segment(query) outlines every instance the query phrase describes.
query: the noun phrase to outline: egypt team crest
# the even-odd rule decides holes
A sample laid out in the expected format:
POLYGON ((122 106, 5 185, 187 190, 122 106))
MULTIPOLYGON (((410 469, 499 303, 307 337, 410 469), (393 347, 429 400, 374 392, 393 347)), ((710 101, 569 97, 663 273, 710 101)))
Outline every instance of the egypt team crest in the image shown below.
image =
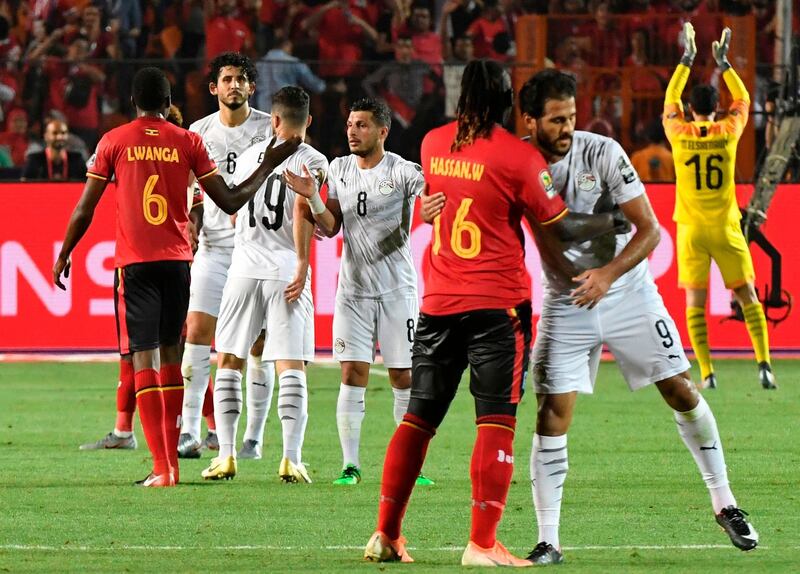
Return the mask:
POLYGON ((557 193, 553 183, 552 177, 548 170, 544 168, 539 174, 539 179, 541 184, 545 191, 547 196, 551 199, 555 197, 557 193))
POLYGON ((391 194, 394 190, 395 186, 392 180, 382 180, 378 185, 378 190, 381 195, 387 196, 391 194))
POLYGON ((338 353, 340 354, 344 352, 345 348, 345 343, 342 338, 337 338, 335 341, 334 346, 334 350, 338 353))
POLYGON ((596 186, 596 178, 592 173, 588 172, 582 172, 577 175, 576 178, 578 188, 582 191, 588 192, 594 190, 596 186))
POLYGON ((250 146, 252 146, 258 143, 262 142, 266 140, 266 136, 262 135, 257 135, 251 138, 250 146))

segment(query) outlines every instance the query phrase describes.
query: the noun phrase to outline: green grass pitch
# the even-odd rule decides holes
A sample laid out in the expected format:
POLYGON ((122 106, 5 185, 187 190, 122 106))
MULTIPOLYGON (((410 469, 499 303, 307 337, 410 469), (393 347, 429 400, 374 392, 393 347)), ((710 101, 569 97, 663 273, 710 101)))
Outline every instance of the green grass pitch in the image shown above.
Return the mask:
MULTIPOLYGON (((330 485, 340 469, 340 449, 334 420, 339 376, 335 366, 313 366, 310 371, 310 419, 304 454, 315 482, 310 485, 284 485, 277 478, 281 439, 274 405, 268 424, 264 460, 240 462, 239 475, 231 482, 204 482, 199 475, 211 457, 182 462, 180 487, 168 489, 137 489, 130 485, 149 471, 149 456, 137 421, 138 451, 79 452, 77 445, 103 436, 113 425, 116 364, 35 363, 0 365, 0 572, 241 572, 460 571, 460 554, 468 538, 470 493, 468 470, 474 432, 472 406, 465 384, 430 449, 424 472, 438 482, 434 487, 415 489, 404 527, 416 565, 378 565, 361 562, 361 550, 375 526, 382 456, 394 425, 391 413, 392 394, 385 376, 373 375, 368 394, 362 444, 363 483, 355 488, 330 485)), ((613 363, 603 363, 595 395, 580 398, 569 438, 570 468, 562 511, 562 540, 567 561, 557 572, 797 572, 800 564, 800 445, 798 434, 800 362, 785 360, 774 363, 780 390, 770 393, 759 388, 753 361, 728 360, 716 363, 720 389, 705 393, 719 424, 734 492, 761 534, 761 547, 749 554, 735 550, 713 520, 707 492, 690 456, 680 441, 670 412, 653 387, 630 394, 613 363)), ((519 411, 514 479, 499 537, 509 547, 523 556, 536 542, 527 466, 535 415, 533 394, 527 395, 519 411)))

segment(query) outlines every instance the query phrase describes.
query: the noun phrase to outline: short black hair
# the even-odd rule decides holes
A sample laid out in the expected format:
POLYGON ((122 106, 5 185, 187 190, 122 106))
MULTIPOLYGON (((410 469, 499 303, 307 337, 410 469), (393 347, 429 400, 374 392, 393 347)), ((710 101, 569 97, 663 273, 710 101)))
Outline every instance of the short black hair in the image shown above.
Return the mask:
POLYGON ((706 84, 700 84, 693 87, 690 97, 690 103, 694 112, 700 115, 707 116, 713 113, 716 109, 719 99, 719 93, 717 89, 710 85, 706 84))
POLYGON ((520 111, 536 119, 541 118, 544 112, 545 102, 549 99, 557 99, 561 100, 575 97, 577 92, 577 82, 573 75, 554 69, 546 69, 538 72, 528 79, 520 90, 519 97, 520 111))
POLYGON ((228 66, 240 68, 247 81, 254 84, 259 76, 255 66, 249 57, 238 52, 229 52, 222 52, 212 60, 209 65, 209 69, 208 82, 216 84, 220 73, 223 68, 228 66))
POLYGON ((146 111, 157 111, 162 110, 168 106, 171 95, 171 86, 165 74, 161 69, 154 67, 146 67, 139 70, 134 76, 133 83, 132 92, 134 103, 139 109, 146 111))
POLYGON ((281 118, 293 126, 305 126, 309 115, 309 109, 310 97, 304 89, 298 86, 285 86, 276 92, 272 97, 272 109, 278 112, 281 118))
POLYGON ((389 128, 391 127, 391 111, 386 103, 382 100, 375 98, 362 98, 353 102, 350 107, 351 112, 365 111, 371 113, 377 125, 389 128))

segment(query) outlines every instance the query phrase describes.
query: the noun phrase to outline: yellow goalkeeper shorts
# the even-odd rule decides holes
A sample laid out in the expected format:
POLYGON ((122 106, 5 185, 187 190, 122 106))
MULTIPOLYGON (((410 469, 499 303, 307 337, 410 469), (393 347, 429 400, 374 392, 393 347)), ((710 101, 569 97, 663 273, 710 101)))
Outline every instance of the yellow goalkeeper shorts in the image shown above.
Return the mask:
POLYGON ((711 259, 715 261, 722 275, 726 288, 733 289, 754 281, 755 276, 752 257, 738 221, 722 226, 705 226, 677 224, 677 243, 678 283, 681 288, 707 289, 711 259))

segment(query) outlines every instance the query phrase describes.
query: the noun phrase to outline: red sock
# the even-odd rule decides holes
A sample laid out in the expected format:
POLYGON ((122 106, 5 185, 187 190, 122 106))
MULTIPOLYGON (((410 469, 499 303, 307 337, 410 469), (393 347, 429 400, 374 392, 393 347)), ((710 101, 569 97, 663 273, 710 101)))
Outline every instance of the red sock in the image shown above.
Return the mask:
POLYGON ((401 523, 416 479, 422 467, 430 440, 435 435, 435 429, 423 420, 408 412, 395 432, 387 448, 383 470, 378 522, 378 529, 388 536, 390 540, 396 540, 400 535, 401 523))
POLYGON ((183 380, 180 365, 176 364, 162 365, 160 373, 162 394, 164 399, 164 424, 167 447, 168 458, 174 470, 176 483, 178 479, 178 465, 177 448, 181 427, 181 418, 183 399, 183 380))
POLYGON ((133 367, 132 363, 124 360, 120 360, 119 367, 119 380, 116 397, 117 407, 117 415, 114 429, 125 432, 132 432, 133 417, 135 412, 136 404, 135 384, 133 367))
POLYGON ((154 462, 153 472, 160 475, 169 472, 169 465, 166 440, 164 429, 164 404, 159 382, 159 373, 153 369, 145 369, 135 373, 135 379, 136 399, 143 431, 154 462))
POLYGON ((470 540, 482 548, 491 548, 495 545, 497 527, 502 516, 513 472, 513 442, 516 417, 508 415, 490 415, 477 418, 477 436, 472 456, 470 473, 472 484, 472 522, 470 540))
POLYGON ((214 388, 213 381, 213 377, 210 377, 208 385, 204 397, 204 401, 202 409, 202 414, 206 420, 207 428, 211 431, 215 431, 216 429, 214 414, 213 389, 214 388))

